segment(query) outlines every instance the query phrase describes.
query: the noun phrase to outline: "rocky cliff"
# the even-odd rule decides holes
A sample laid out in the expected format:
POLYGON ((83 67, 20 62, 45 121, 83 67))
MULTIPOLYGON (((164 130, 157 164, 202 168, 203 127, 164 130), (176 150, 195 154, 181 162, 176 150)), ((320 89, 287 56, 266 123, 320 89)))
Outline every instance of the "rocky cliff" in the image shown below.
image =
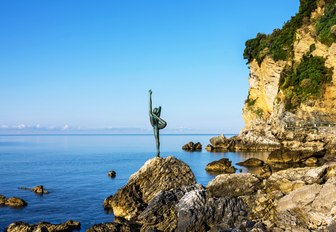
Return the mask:
POLYGON ((318 150, 335 143, 336 125, 336 0, 301 0, 298 13, 280 29, 276 29, 271 35, 258 34, 256 38, 247 41, 244 56, 247 60, 250 71, 249 84, 249 92, 243 108, 243 116, 246 126, 237 138, 247 144, 259 143, 262 147, 270 143, 273 147, 287 147, 293 149, 299 149, 318 150))

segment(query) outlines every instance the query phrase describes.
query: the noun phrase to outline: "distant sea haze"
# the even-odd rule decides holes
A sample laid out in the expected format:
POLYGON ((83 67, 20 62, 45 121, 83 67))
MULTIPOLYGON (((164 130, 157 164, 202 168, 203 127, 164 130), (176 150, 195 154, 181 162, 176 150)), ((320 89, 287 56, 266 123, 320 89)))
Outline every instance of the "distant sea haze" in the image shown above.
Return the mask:
MULTIPOLYGON (((5 135, 12 135, 19 134, 17 135, 32 134, 153 134, 153 129, 149 127, 147 128, 126 127, 114 128, 110 127, 104 128, 80 128, 72 127, 68 125, 51 127, 43 127, 39 125, 33 126, 21 124, 17 126, 10 126, 4 125, 0 126, 0 134, 5 135)), ((237 134, 238 132, 234 130, 228 129, 221 131, 217 129, 201 129, 179 128, 164 128, 166 129, 160 132, 162 134, 224 134, 237 134)))

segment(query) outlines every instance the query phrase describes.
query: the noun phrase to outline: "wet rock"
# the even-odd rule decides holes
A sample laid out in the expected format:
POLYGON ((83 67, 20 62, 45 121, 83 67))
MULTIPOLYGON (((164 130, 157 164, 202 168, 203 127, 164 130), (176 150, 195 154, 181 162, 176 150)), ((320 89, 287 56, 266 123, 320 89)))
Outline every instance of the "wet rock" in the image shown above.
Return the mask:
POLYGON ((208 144, 205 148, 205 150, 209 152, 212 152, 216 149, 210 144, 208 144))
POLYGON ((94 225, 85 231, 88 232, 127 232, 140 231, 140 225, 126 221, 117 221, 119 222, 103 223, 94 225))
POLYGON ((260 187, 262 182, 260 178, 252 174, 248 173, 240 174, 223 174, 216 176, 216 178, 209 182, 206 188, 210 195, 214 197, 235 197, 255 194, 260 187))
POLYGON ((159 192, 181 187, 192 185, 196 183, 195 177, 188 165, 172 156, 165 158, 158 157, 148 160, 143 167, 131 176, 126 186, 117 191, 115 195, 108 197, 104 202, 104 207, 107 209, 111 208, 113 211, 115 216, 124 218, 128 220, 136 219, 142 211, 146 208, 148 204, 159 192))
POLYGON ((306 159, 304 163, 308 166, 313 166, 318 164, 318 159, 315 157, 311 157, 307 159, 307 161, 306 159))
POLYGON ((264 164, 262 167, 261 166, 258 174, 263 178, 267 178, 271 176, 272 175, 272 171, 271 167, 267 164, 264 164))
POLYGON ((223 134, 218 136, 210 138, 210 144, 206 146, 206 148, 205 149, 210 152, 225 151, 229 150, 231 145, 232 140, 231 139, 227 139, 223 134))
POLYGON ((33 191, 35 193, 40 195, 45 194, 49 194, 49 192, 45 189, 44 189, 43 185, 40 185, 33 188, 21 187, 18 188, 22 190, 26 190, 33 191))
MULTIPOLYGON (((185 194, 176 206, 177 216, 177 231, 251 231, 256 222, 254 222, 247 219, 248 213, 243 200, 233 197, 234 198, 223 197, 217 198, 209 197, 206 190, 194 190, 185 194)), ((266 231, 265 229, 260 231, 266 231)))
POLYGON ((112 178, 115 178, 116 176, 116 172, 113 170, 112 170, 108 172, 108 176, 112 178))
POLYGON ((208 164, 207 165, 205 169, 209 172, 220 173, 235 173, 236 171, 236 169, 233 165, 232 167, 232 163, 229 159, 225 158, 223 158, 217 161, 214 161, 208 164))
POLYGON ((256 158, 250 158, 242 162, 236 164, 240 166, 251 167, 257 167, 262 166, 264 165, 264 161, 261 160, 256 158))
POLYGON ((202 146, 200 142, 195 143, 191 142, 190 142, 186 144, 182 147, 183 150, 192 152, 195 151, 200 151, 202 150, 202 146))
POLYGON ((7 206, 15 208, 21 208, 27 206, 27 204, 23 199, 15 197, 11 197, 7 199, 6 198, 5 205, 7 206))
POLYGON ((323 150, 317 152, 309 151, 294 151, 278 149, 270 153, 269 158, 268 156, 267 162, 272 163, 302 163, 309 159, 310 158, 315 158, 315 159, 324 157, 327 151, 323 150))
POLYGON ((210 139, 210 144, 206 148, 206 150, 212 152, 235 151, 272 151, 280 148, 280 144, 278 140, 270 133, 266 133, 264 132, 260 133, 256 133, 253 131, 244 130, 246 131, 242 131, 240 135, 231 137, 232 138, 227 138, 223 135, 217 136, 210 139))
POLYGON ((16 222, 9 225, 6 231, 9 232, 69 232, 77 230, 80 230, 80 222, 70 220, 66 222, 61 224, 53 224, 46 222, 40 222, 39 224, 35 224, 31 225, 23 222, 16 222))

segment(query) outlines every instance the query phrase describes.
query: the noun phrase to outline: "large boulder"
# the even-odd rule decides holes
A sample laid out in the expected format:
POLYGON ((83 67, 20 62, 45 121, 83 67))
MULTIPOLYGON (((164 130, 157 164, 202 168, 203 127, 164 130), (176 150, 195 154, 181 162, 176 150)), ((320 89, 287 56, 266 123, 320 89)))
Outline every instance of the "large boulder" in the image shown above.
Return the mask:
POLYGON ((256 158, 250 158, 242 162, 237 163, 237 165, 241 166, 250 167, 259 167, 264 165, 264 161, 261 160, 256 158))
POLYGON ((115 216, 124 218, 128 220, 136 219, 142 211, 146 208, 148 204, 160 191, 164 191, 191 185, 196 183, 195 177, 189 166, 174 157, 163 158, 158 157, 148 160, 144 165, 144 166, 130 177, 128 183, 122 188, 115 193, 115 195, 108 197, 104 202, 104 206, 106 209, 111 208, 113 211, 115 216))
POLYGON ((67 232, 76 231, 80 230, 81 224, 80 226, 80 222, 72 221, 70 220, 66 222, 59 224, 51 224, 47 222, 42 222, 38 224, 29 225, 29 224, 22 222, 16 222, 9 225, 6 231, 9 232, 67 232))
POLYGON ((140 214, 138 218, 138 222, 142 224, 141 230, 144 231, 156 230, 163 231, 175 231, 177 227, 177 219, 175 209, 177 204, 184 195, 189 192, 195 190, 202 190, 206 189, 201 185, 197 184, 195 185, 187 186, 179 188, 166 191, 162 191, 157 194, 150 202, 146 209, 140 214))
POLYGON ((182 148, 183 150, 192 152, 195 151, 200 151, 202 150, 202 146, 200 142, 195 143, 190 141, 189 143, 185 144, 182 148))
POLYGON ((216 178, 209 182, 206 188, 210 195, 214 197, 235 197, 242 196, 251 195, 255 194, 260 187, 262 182, 262 179, 252 174, 248 173, 243 174, 242 172, 238 174, 223 174, 216 176, 216 178))
POLYGON ((232 163, 229 159, 225 158, 223 158, 217 161, 214 161, 206 165, 206 171, 210 172, 219 173, 235 173, 236 171, 236 169, 233 165, 232 167, 232 163))

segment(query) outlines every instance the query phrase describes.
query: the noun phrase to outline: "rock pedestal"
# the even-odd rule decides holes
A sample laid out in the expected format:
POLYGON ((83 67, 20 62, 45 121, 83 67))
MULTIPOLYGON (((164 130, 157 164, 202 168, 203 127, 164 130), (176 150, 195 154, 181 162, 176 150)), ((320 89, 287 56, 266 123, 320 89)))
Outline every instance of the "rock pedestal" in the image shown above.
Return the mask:
POLYGON ((104 202, 104 206, 106 209, 111 208, 113 211, 115 216, 124 218, 130 220, 134 219, 146 208, 148 204, 154 197, 157 194, 161 191, 192 185, 196 183, 195 177, 188 165, 181 161, 171 156, 166 158, 161 158, 157 157, 147 161, 142 168, 131 176, 128 183, 114 195, 107 198, 104 202))

